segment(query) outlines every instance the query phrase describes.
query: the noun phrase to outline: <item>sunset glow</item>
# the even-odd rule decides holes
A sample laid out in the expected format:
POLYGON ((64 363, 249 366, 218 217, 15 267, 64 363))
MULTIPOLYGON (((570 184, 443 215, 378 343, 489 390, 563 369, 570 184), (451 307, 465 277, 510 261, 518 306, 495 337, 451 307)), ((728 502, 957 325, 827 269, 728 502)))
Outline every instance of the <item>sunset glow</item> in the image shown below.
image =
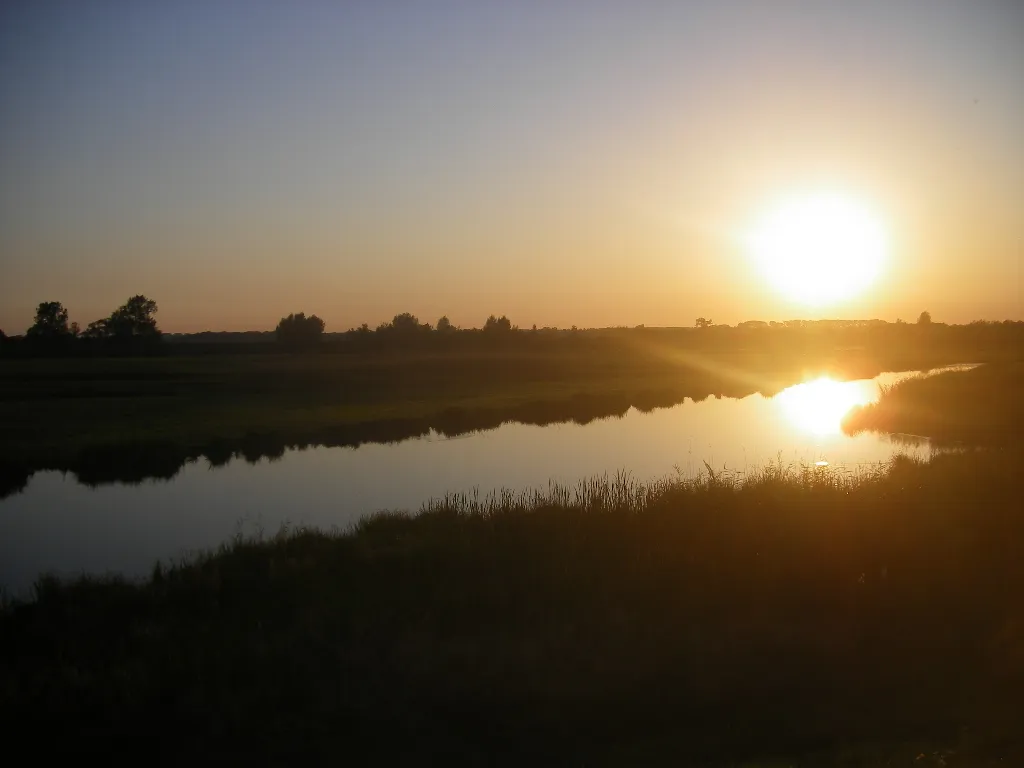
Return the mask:
POLYGON ((888 235, 876 215, 853 199, 838 195, 817 195, 787 201, 769 210, 755 225, 747 240, 749 253, 757 268, 774 290, 792 301, 811 306, 827 305, 858 296, 872 285, 883 271, 889 252, 888 235))
POLYGON ((244 3, 168 3, 127 12, 117 4, 20 3, 0 17, 0 101, 11 118, 0 123, 0 327, 8 336, 26 332, 39 301, 60 301, 83 328, 140 291, 159 302, 161 329, 171 333, 272 331, 280 318, 299 309, 323 318, 328 334, 388 321, 398 312, 478 329, 490 314, 506 315, 519 327, 691 327, 698 316, 731 325, 754 320, 908 318, 927 310, 943 323, 1024 317, 1019 214, 1024 193, 1023 3, 910 0, 909 4, 826 4, 813 12, 796 2, 480 3, 244 3))

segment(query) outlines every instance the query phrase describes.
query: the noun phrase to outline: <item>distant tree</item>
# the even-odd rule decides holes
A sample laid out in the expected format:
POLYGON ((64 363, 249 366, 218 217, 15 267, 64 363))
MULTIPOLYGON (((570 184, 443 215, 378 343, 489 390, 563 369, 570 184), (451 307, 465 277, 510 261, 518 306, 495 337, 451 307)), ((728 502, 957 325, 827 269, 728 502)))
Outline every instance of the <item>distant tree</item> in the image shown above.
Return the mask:
POLYGON ((369 328, 368 324, 364 322, 356 329, 356 333, 363 335, 367 335, 371 333, 371 329, 369 328))
POLYGON ((713 323, 711 319, 706 318, 702 316, 697 318, 695 322, 695 328, 708 328, 712 327, 713 323))
POLYGON ((108 335, 113 338, 123 339, 137 337, 143 337, 149 339, 155 339, 161 336, 153 316, 158 310, 157 303, 143 295, 137 295, 130 298, 127 302, 112 313, 106 322, 106 330, 108 335))
POLYGON ((277 341, 283 345, 293 349, 309 347, 317 343, 321 338, 325 328, 325 322, 315 315, 307 317, 302 312, 295 314, 290 314, 280 320, 275 331, 277 341))
POLYGON ((448 317, 444 315, 437 321, 436 330, 440 333, 448 333, 454 330, 454 327, 448 317))
POLYGON ((490 333, 504 333, 513 330, 512 322, 504 314, 500 318, 490 315, 485 322, 483 330, 490 333))
POLYGON ((159 341, 162 335, 153 316, 158 310, 157 303, 143 295, 137 295, 132 297, 108 317, 90 323, 84 332, 79 332, 77 324, 71 329, 73 333, 87 339, 101 339, 116 340, 120 342, 135 340, 150 343, 159 341))
POLYGON ((926 311, 922 311, 919 316, 917 320, 917 325, 927 325, 932 323, 932 318, 930 312, 926 311))
POLYGON ((102 319, 90 323, 85 330, 81 334, 81 338, 92 339, 100 339, 105 338, 109 335, 108 328, 108 319, 102 319))
POLYGON ((60 302, 42 302, 37 307, 34 324, 28 329, 27 334, 30 338, 45 339, 49 340, 53 339, 70 338, 71 332, 68 323, 68 312, 60 302))
POLYGON ((399 334, 408 335, 427 330, 431 330, 429 324, 421 324, 418 318, 414 315, 410 313, 402 313, 395 316, 390 325, 391 329, 399 334))
POLYGON ((76 322, 72 322, 70 325, 70 333, 74 338, 78 338, 81 334, 80 325, 76 322))

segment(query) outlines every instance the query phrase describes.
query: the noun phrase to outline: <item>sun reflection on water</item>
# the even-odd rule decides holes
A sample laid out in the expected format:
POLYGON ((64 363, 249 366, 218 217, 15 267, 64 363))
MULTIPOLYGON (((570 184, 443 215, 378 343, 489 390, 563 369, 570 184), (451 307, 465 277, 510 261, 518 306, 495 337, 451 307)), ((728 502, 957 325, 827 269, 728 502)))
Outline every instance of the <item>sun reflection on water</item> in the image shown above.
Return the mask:
POLYGON ((794 426, 803 431, 818 435, 840 434, 842 418, 854 407, 872 402, 877 398, 877 386, 871 381, 838 382, 826 376, 785 389, 776 395, 774 401, 778 403, 786 419, 794 426))

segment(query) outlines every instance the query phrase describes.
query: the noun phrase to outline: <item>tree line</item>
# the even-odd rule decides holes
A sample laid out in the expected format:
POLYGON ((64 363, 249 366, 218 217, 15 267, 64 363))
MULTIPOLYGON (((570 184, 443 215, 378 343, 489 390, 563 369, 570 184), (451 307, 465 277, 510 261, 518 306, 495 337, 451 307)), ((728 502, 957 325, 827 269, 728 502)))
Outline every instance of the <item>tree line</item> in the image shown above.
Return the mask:
POLYGON ((533 328, 523 333, 506 315, 488 315, 481 328, 458 328, 446 315, 431 324, 406 311, 372 328, 366 323, 343 332, 326 333, 326 322, 315 314, 293 313, 281 318, 273 332, 174 334, 164 335, 156 324, 157 303, 144 295, 135 295, 106 317, 90 322, 83 331, 62 303, 53 301, 39 303, 32 326, 23 335, 11 337, 0 331, 0 351, 5 357, 182 354, 270 353, 274 351, 368 351, 378 349, 461 348, 553 343, 558 339, 579 336, 579 343, 595 343, 600 338, 619 338, 624 334, 649 334, 663 342, 712 349, 731 343, 756 344, 767 348, 778 345, 827 343, 830 337, 839 347, 862 344, 895 343, 889 333, 901 334, 900 328, 931 329, 929 337, 950 339, 988 329, 1019 338, 1024 323, 979 321, 961 327, 934 322, 929 311, 920 312, 915 325, 898 319, 895 323, 879 320, 834 320, 746 321, 733 326, 719 324, 703 316, 696 319, 693 328, 647 328, 643 326, 588 329, 533 328))
POLYGON ((162 334, 158 327, 154 316, 158 310, 158 304, 153 300, 141 294, 132 297, 106 317, 93 321, 83 331, 77 322, 70 321, 68 309, 59 301, 46 301, 38 304, 33 323, 22 337, 8 337, 0 330, 0 343, 25 345, 32 352, 69 352, 75 348, 85 345, 107 349, 123 348, 127 350, 140 351, 152 348, 162 341, 162 334))
MULTIPOLYGON (((421 321, 413 313, 399 313, 389 322, 383 322, 373 329, 365 323, 345 333, 364 337, 374 333, 386 336, 409 338, 426 333, 447 334, 463 330, 453 325, 446 315, 441 317, 435 325, 421 321)), ((288 347, 306 347, 317 342, 325 333, 326 323, 316 315, 307 316, 302 312, 287 315, 279 321, 275 331, 276 340, 288 347)), ((840 327, 855 327, 885 325, 890 325, 883 320, 861 321, 813 321, 799 320, 779 322, 754 320, 740 323, 734 328, 741 330, 751 330, 763 328, 785 328, 790 329, 835 326, 840 327)), ((503 334, 519 330, 505 315, 498 317, 492 314, 485 321, 481 331, 490 334, 503 334)), ((695 320, 694 327, 698 329, 729 328, 733 326, 715 324, 710 318, 701 316, 695 320)), ((930 325, 932 321, 931 314, 923 310, 917 320, 917 325, 930 325)), ((896 325, 906 325, 902 319, 897 319, 896 325)), ((571 330, 577 330, 574 325, 571 330)))
MULTIPOLYGON (((88 350, 126 352, 152 353, 162 344, 163 336, 154 317, 158 310, 157 302, 141 294, 132 297, 108 316, 91 322, 83 331, 78 323, 70 320, 68 309, 59 300, 38 303, 33 323, 23 336, 9 337, 0 329, 0 344, 8 351, 16 347, 31 355, 59 355, 88 350)), ((372 330, 366 323, 347 332, 359 338, 374 336, 378 339, 390 338, 404 340, 420 337, 424 334, 447 335, 462 331, 443 315, 435 325, 421 321, 413 313, 396 314, 391 321, 382 323, 372 330)), ((280 318, 273 335, 281 347, 289 349, 307 349, 317 344, 325 334, 326 324, 320 317, 299 312, 280 318)), ((482 331, 490 336, 506 334, 519 329, 504 315, 491 315, 486 319, 482 331)))
MULTIPOLYGON (((429 322, 421 322, 418 317, 411 313, 401 313, 394 316, 390 322, 383 322, 373 330, 365 323, 347 333, 366 338, 372 334, 384 337, 411 339, 428 333, 445 335, 454 333, 461 330, 452 323, 446 315, 441 317, 433 327, 429 322)), ((275 336, 278 342, 289 348, 303 348, 316 344, 325 333, 326 323, 316 315, 307 316, 301 312, 282 317, 275 330, 275 336)), ((490 335, 505 334, 519 329, 504 315, 500 316, 490 315, 484 323, 483 332, 490 335)))

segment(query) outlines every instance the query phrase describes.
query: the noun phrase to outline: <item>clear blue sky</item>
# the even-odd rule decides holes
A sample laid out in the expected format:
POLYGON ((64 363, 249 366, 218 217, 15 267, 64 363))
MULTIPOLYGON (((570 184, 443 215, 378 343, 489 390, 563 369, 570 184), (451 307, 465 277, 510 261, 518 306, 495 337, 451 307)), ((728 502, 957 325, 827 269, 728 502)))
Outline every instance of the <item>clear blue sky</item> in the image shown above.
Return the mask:
POLYGON ((158 300, 164 330, 269 328, 288 311, 317 312, 333 331, 411 311, 432 322, 445 312, 459 325, 479 325, 489 312, 506 313, 519 325, 683 325, 702 314, 723 322, 808 316, 909 318, 929 308, 937 320, 1024 318, 1024 3, 1014 0, 949 0, 834 2, 328 2, 57 2, 12 0, 0 8, 0 329, 22 333, 40 300, 61 300, 83 326, 140 291, 158 300), (825 187, 861 200, 886 221, 893 242, 889 267, 876 287, 852 301, 811 311, 786 302, 755 275, 737 240, 747 224, 782 195, 825 187))

